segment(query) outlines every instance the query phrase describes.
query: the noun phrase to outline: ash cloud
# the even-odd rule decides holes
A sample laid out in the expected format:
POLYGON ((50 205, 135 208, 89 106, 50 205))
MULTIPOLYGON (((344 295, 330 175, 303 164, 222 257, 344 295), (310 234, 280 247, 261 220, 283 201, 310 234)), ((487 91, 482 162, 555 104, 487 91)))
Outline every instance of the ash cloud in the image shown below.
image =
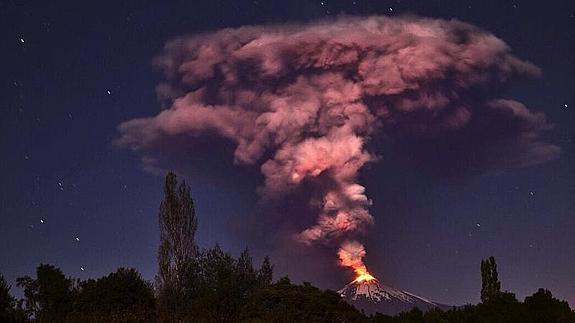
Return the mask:
POLYGON ((493 35, 463 22, 411 17, 395 18, 375 17, 347 17, 304 24, 241 27, 175 39, 167 44, 155 63, 166 78, 156 89, 165 108, 155 116, 130 120, 119 125, 119 145, 139 152, 148 158, 169 145, 175 149, 188 150, 184 137, 198 140, 207 135, 225 138, 234 144, 234 163, 258 166, 265 179, 260 191, 263 201, 278 200, 306 185, 314 188, 308 203, 316 213, 316 223, 295 234, 295 239, 309 245, 343 243, 342 252, 352 244, 356 250, 364 250, 356 240, 373 221, 365 189, 357 180, 360 169, 368 163, 375 163, 385 152, 370 143, 381 139, 392 144, 397 152, 442 175, 478 173, 493 169, 533 165, 556 158, 561 149, 540 139, 542 132, 551 128, 544 115, 530 110, 523 103, 499 97, 506 85, 515 78, 541 74, 536 66, 513 55, 505 43, 493 35))
POLYGON ((366 254, 366 251, 363 245, 356 241, 344 241, 338 251, 338 256, 340 260, 340 264, 343 266, 348 267, 353 269, 357 275, 367 274, 368 272, 363 260, 366 254))

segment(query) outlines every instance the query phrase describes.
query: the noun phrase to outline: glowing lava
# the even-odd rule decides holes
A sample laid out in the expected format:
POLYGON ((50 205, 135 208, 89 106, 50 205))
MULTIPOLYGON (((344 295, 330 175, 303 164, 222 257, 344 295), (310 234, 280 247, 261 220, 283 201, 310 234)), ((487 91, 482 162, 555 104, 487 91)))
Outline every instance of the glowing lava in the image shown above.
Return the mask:
POLYGON ((363 270, 358 268, 356 271, 357 276, 354 282, 360 283, 365 282, 369 282, 377 279, 368 272, 366 271, 368 270, 363 270))
POLYGON ((368 283, 372 281, 377 281, 377 279, 369 273, 366 266, 363 261, 366 254, 364 246, 360 243, 356 241, 345 241, 341 246, 338 252, 339 259, 342 266, 348 267, 353 269, 356 275, 355 280, 351 283, 368 283))

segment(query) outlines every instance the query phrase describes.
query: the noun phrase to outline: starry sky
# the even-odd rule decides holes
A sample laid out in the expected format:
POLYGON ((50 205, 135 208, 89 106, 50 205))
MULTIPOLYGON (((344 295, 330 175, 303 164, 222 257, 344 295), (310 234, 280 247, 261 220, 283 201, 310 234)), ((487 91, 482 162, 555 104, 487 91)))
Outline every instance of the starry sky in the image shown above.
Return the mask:
MULTIPOLYGON (((295 23, 344 14, 401 16, 405 14, 466 21, 488 31, 505 41, 516 55, 542 68, 542 76, 513 83, 503 95, 523 102, 533 110, 543 112, 555 127, 545 134, 545 140, 561 147, 561 156, 556 160, 530 167, 499 170, 473 176, 442 180, 391 156, 361 172, 361 180, 374 204, 370 209, 376 220, 365 239, 368 268, 386 283, 446 304, 478 302, 480 289, 479 260, 492 255, 497 259, 503 288, 515 292, 520 299, 545 286, 556 296, 575 304, 575 258, 573 248, 575 244, 575 146, 573 142, 575 119, 575 2, 555 1, 340 0, 250 1, 239 0, 187 1, 0 1, 0 39, 1 45, 0 122, 0 270, 12 284, 17 276, 33 273, 40 262, 58 265, 66 274, 80 278, 99 277, 121 266, 135 267, 149 280, 155 276, 158 239, 157 212, 162 193, 162 176, 142 169, 141 156, 112 144, 118 137, 117 125, 135 117, 156 115, 161 107, 154 90, 161 77, 151 64, 166 42, 178 36, 247 25, 295 23)), ((201 152, 212 144, 198 147, 191 172, 179 175, 189 181, 199 214, 198 244, 206 248, 217 242, 235 254, 248 246, 258 262, 264 254, 271 254, 278 274, 287 274, 296 280, 307 280, 325 288, 340 288, 349 278, 344 269, 333 267, 331 256, 301 255, 292 250, 288 258, 279 259, 271 246, 245 227, 258 212, 256 187, 263 181, 257 169, 233 166, 230 148, 221 152, 221 158, 202 159, 201 152), (311 258, 329 265, 306 264, 311 258), (210 163, 210 170, 201 166, 210 163)))

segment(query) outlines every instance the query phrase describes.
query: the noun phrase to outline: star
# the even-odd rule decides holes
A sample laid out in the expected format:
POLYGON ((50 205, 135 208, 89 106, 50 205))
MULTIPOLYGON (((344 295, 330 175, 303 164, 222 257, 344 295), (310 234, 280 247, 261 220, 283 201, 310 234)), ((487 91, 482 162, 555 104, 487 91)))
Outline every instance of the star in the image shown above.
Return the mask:
POLYGON ((80 241, 79 237, 75 237, 75 239, 78 243, 80 241))
POLYGON ((535 193, 532 191, 531 190, 529 194, 532 196, 534 196, 535 193))
POLYGON ((111 95, 111 91, 109 90, 108 90, 105 92, 109 95, 111 95))
POLYGON ((476 227, 480 228, 481 226, 481 224, 480 223, 476 223, 476 227))
POLYGON ((58 182, 59 189, 62 191, 64 191, 63 185, 62 182, 58 182))
POLYGON ((566 109, 568 108, 568 104, 566 102, 564 105, 565 110, 566 109))
POLYGON ((40 223, 42 223, 43 225, 44 221, 43 219, 42 219, 40 219, 40 223))
POLYGON ((84 267, 80 267, 81 272, 82 271, 85 271, 85 268, 84 267))
POLYGON ((389 7, 389 11, 392 12, 393 12, 393 8, 391 7, 389 7))
POLYGON ((24 38, 20 38, 20 42, 22 43, 26 43, 25 42, 24 38))

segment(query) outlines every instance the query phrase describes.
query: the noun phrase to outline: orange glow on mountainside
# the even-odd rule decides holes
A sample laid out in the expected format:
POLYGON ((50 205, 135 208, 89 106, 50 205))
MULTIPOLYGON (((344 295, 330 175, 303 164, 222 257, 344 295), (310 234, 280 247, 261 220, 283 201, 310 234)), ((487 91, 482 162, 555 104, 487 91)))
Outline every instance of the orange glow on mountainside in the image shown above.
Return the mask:
POLYGON ((360 283, 365 282, 369 282, 377 279, 368 272, 365 270, 358 269, 356 272, 357 276, 354 282, 360 283))

